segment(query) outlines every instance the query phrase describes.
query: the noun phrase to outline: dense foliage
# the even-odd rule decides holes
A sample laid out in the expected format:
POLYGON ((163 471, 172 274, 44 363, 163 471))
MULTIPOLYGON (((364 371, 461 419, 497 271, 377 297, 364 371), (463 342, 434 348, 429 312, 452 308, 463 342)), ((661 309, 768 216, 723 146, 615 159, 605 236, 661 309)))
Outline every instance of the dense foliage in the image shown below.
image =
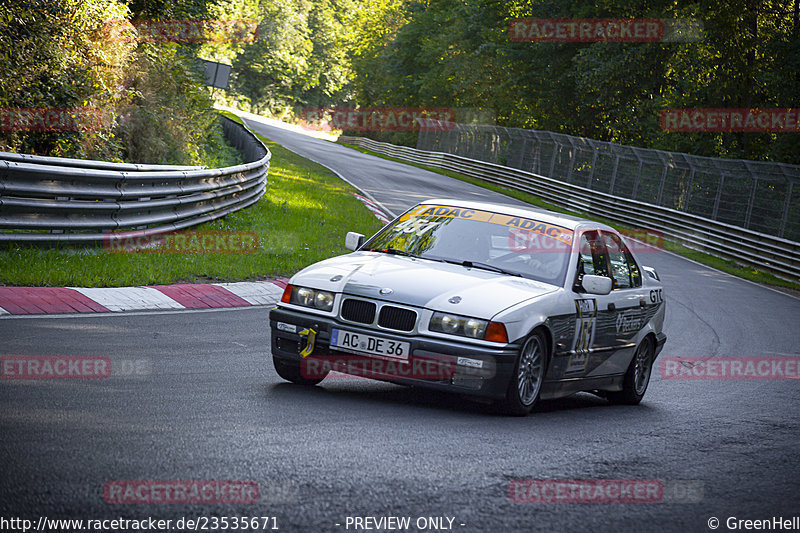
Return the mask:
POLYGON ((63 0, 45 3, 28 0, 8 0, 0 5, 0 106, 4 127, 0 132, 0 150, 48 155, 135 162, 210 165, 236 162, 236 154, 224 141, 194 59, 196 46, 167 43, 137 42, 136 38, 122 38, 135 30, 129 21, 133 18, 164 19, 183 17, 191 19, 202 18, 207 15, 207 0, 190 0, 182 4, 158 0, 137 0, 129 6, 117 0, 63 0), (80 116, 84 110, 91 110, 99 123, 72 129, 59 126, 30 131, 10 122, 19 109, 54 110, 80 116))
POLYGON ((725 157, 739 157, 800 163, 800 133, 664 133, 657 122, 662 108, 753 108, 800 107, 800 0, 732 0, 689 2, 670 0, 612 0, 565 2, 554 0, 437 0, 428 2, 411 0, 386 7, 382 15, 394 25, 385 29, 385 38, 373 39, 357 51, 353 61, 355 101, 362 105, 445 105, 460 108, 482 108, 492 111, 499 125, 555 131, 626 144, 725 157), (509 20, 520 17, 557 18, 628 18, 697 19, 704 25, 704 38, 697 42, 651 43, 551 43, 511 42, 508 33, 509 20))
MULTIPOLYGON (((188 57, 197 56, 233 64, 230 90, 216 91, 215 98, 254 111, 285 117, 309 107, 445 107, 457 109, 459 120, 555 131, 626 144, 716 156, 800 162, 800 133, 667 133, 659 125, 660 111, 670 108, 800 108, 800 0, 606 0, 567 2, 556 0, 189 0, 178 2, 163 0, 64 0, 39 4, 29 0, 9 0, 0 4, 0 106, 97 106, 107 112, 106 129, 68 134, 0 132, 0 148, 43 153, 167 160, 210 147, 207 99, 188 57), (695 19, 704 25, 703 39, 692 42, 619 43, 551 43, 513 42, 509 37, 509 21, 519 17, 695 19), (258 37, 254 42, 181 46, 121 43, 102 37, 107 21, 139 19, 250 19, 258 22, 258 37), (176 123, 160 129, 155 118, 167 108, 176 123)), ((383 137, 413 144, 414 135, 394 133, 383 137)))
MULTIPOLYGON (((659 126, 660 111, 669 108, 783 108, 800 106, 800 0, 721 0, 717 2, 661 0, 611 0, 567 2, 556 0, 380 0, 376 2, 280 0, 262 3, 262 39, 236 57, 234 91, 241 105, 278 114, 308 106, 440 106, 456 108, 462 120, 562 132, 626 144, 716 156, 800 162, 799 133, 666 133, 659 126), (519 17, 558 18, 634 18, 693 19, 702 23, 705 35, 697 42, 617 43, 548 43, 514 42, 509 38, 508 22, 519 17)), ((395 133, 382 137, 413 142, 413 137, 395 133)))

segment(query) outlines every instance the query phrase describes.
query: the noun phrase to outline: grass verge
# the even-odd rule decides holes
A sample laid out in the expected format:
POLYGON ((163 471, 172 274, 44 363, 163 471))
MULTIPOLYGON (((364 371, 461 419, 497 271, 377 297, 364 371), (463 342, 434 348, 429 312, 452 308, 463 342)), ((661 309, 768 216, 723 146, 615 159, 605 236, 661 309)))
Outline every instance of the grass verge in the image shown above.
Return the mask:
POLYGON ((47 248, 12 243, 0 246, 0 284, 9 285, 113 287, 119 286, 254 280, 290 275, 311 263, 346 252, 343 245, 345 232, 352 230, 370 235, 381 227, 381 223, 352 194, 357 191, 326 168, 300 156, 263 137, 259 136, 272 152, 266 194, 255 205, 217 220, 195 227, 192 231, 255 232, 258 238, 258 248, 252 253, 109 253, 101 246, 82 247, 66 246, 47 248))
MULTIPOLYGON (((664 238, 663 249, 717 269, 754 282, 783 289, 789 289, 790 293, 800 296, 800 283, 782 279, 763 271, 693 249, 689 248, 682 244, 664 238)), ((379 153, 347 143, 338 143, 360 152, 393 161, 413 166, 473 184, 517 199, 535 206, 556 212, 575 216, 604 223, 618 229, 634 229, 588 213, 569 210, 546 202, 535 196, 529 194, 490 183, 455 172, 438 168, 406 161, 379 153)))

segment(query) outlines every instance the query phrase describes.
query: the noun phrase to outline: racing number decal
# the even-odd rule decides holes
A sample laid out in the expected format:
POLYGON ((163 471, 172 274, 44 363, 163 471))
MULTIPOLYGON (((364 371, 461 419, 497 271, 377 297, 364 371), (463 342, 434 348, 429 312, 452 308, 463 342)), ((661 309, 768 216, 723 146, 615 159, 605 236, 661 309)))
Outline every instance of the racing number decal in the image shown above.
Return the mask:
POLYGON ((425 219, 417 217, 408 219, 397 224, 393 229, 399 233, 412 234, 420 236, 442 224, 443 220, 441 219, 425 219))
POLYGON ((597 306, 596 299, 575 299, 576 311, 576 327, 570 360, 564 374, 581 373, 585 372, 590 349, 594 342, 597 316, 597 306))

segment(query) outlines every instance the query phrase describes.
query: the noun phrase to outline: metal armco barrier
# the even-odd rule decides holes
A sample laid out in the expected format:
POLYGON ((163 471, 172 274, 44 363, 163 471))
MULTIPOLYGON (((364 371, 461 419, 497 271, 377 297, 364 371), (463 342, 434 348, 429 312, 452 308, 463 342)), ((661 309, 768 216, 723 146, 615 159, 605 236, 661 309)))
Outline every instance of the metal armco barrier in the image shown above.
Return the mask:
POLYGON ((529 193, 560 207, 596 216, 631 227, 660 231, 664 237, 701 251, 773 274, 779 277, 796 281, 800 278, 800 243, 761 233, 671 209, 638 201, 615 196, 521 170, 440 152, 432 152, 374 141, 366 138, 341 136, 339 142, 351 144, 402 160, 456 172, 507 188, 529 193))
POLYGON ((221 116, 224 134, 230 143, 244 154, 247 163, 230 167, 214 169, 192 166, 123 164, 86 160, 46 157, 0 152, 0 241, 35 242, 85 242, 100 241, 114 231, 125 231, 125 235, 133 237, 171 232, 216 219, 254 204, 265 192, 271 153, 246 127, 221 116))

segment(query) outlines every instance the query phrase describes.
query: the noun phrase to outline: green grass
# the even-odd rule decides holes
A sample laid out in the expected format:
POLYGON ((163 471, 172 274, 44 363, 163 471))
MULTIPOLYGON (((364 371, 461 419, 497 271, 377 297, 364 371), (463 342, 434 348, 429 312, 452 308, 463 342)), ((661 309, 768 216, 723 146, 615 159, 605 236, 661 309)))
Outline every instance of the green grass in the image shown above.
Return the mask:
MULTIPOLYGON (((559 213, 572 215, 591 220, 597 221, 619 229, 634 229, 588 213, 569 210, 546 202, 535 196, 529 194, 490 183, 455 172, 410 162, 382 154, 347 143, 338 143, 360 152, 420 168, 479 186, 517 199, 535 206, 559 213)), ((767 285, 795 290, 800 290, 800 283, 782 279, 771 274, 690 248, 680 243, 663 239, 663 245, 664 249, 695 261, 748 280, 767 285)))
POLYGON ((353 195, 356 190, 336 177, 331 171, 292 152, 267 139, 260 137, 272 152, 266 195, 253 206, 191 229, 195 231, 253 231, 258 235, 259 246, 256 252, 248 254, 107 253, 101 246, 79 248, 66 246, 51 248, 14 244, 0 246, 0 284, 9 285, 110 287, 117 286, 253 280, 287 276, 314 262, 347 252, 344 248, 344 234, 351 230, 370 235, 381 227, 381 223, 353 195))

